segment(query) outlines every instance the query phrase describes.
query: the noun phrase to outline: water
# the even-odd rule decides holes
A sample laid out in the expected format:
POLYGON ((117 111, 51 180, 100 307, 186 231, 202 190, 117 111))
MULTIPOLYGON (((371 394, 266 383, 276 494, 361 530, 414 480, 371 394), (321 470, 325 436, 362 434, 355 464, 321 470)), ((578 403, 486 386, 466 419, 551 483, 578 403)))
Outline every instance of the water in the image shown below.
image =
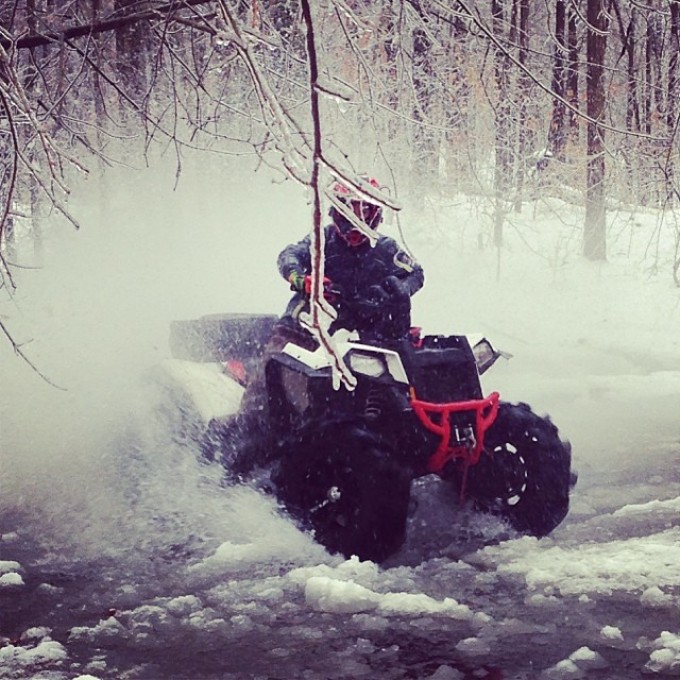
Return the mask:
MULTIPOLYGON (((609 592, 591 587, 580 593, 528 584, 524 573, 511 568, 520 550, 506 549, 515 537, 500 522, 459 509, 435 479, 421 480, 413 491, 417 500, 405 548, 382 568, 329 556, 280 512, 273 500, 252 487, 224 487, 217 469, 200 465, 184 444, 158 438, 128 448, 124 459, 101 456, 99 496, 72 506, 60 501, 60 516, 37 513, 32 505, 4 508, 0 516, 2 560, 18 560, 25 585, 0 589, 1 635, 17 649, 35 649, 42 635, 61 644, 67 656, 40 660, 16 655, 0 668, 0 678, 71 679, 84 672, 103 679, 177 680, 250 678, 322 680, 360 678, 498 678, 577 677, 554 667, 584 646, 600 655, 604 671, 581 663, 589 677, 639 678, 660 630, 677 631, 679 592, 666 588, 674 599, 641 617, 639 591, 614 582, 609 592), (344 613, 318 610, 318 603, 305 596, 310 577, 327 576, 343 583, 352 581, 376 593, 426 595, 440 602, 449 597, 468 607, 472 615, 462 618, 435 612, 375 607, 344 613), (602 637, 605 625, 624 631, 623 639, 602 637), (38 626, 37 640, 29 641, 25 632, 38 626), (490 558, 487 550, 502 551, 490 558)), ((643 476, 644 469, 621 470, 615 488, 603 475, 586 475, 574 499, 574 512, 552 537, 537 544, 543 552, 601 543, 603 560, 610 559, 608 548, 629 537, 653 535, 677 527, 677 518, 660 511, 612 515, 609 510, 649 496, 674 498, 680 487, 680 476, 671 451, 665 451, 668 467, 643 476), (593 509, 606 491, 609 507, 593 509)))

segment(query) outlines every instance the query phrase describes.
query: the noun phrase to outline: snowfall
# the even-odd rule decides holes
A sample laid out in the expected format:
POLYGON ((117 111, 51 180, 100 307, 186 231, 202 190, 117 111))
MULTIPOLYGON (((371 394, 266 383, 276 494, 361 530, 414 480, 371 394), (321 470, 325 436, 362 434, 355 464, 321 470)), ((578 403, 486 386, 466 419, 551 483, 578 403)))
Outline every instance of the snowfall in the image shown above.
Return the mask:
POLYGON ((274 267, 279 250, 308 231, 310 209, 302 188, 255 175, 236 176, 188 168, 174 191, 170 168, 111 171, 104 210, 90 203, 95 187, 76 188, 71 200, 83 226, 78 233, 61 224, 48 233, 46 266, 18 271, 15 297, 0 301, 0 318, 47 381, 0 342, 0 614, 0 678, 35 680, 103 680, 111 678, 423 678, 443 680, 470 678, 623 678, 680 676, 680 290, 673 285, 672 266, 679 215, 610 204, 607 263, 588 263, 580 257, 584 210, 566 200, 536 198, 508 216, 500 261, 492 247, 478 248, 491 229, 490 203, 480 197, 435 197, 388 220, 381 229, 406 244, 426 270, 426 285, 413 299, 413 322, 435 332, 481 332, 512 357, 500 360, 482 379, 485 392, 499 390, 504 400, 528 402, 537 413, 550 415, 572 447, 578 478, 567 519, 546 539, 517 536, 497 520, 459 509, 429 477, 415 484, 416 506, 405 547, 383 565, 332 556, 296 527, 269 496, 250 486, 223 486, 220 471, 199 463, 189 443, 172 440, 160 388, 150 377, 168 358, 168 322, 219 312, 281 312, 290 293, 274 267))

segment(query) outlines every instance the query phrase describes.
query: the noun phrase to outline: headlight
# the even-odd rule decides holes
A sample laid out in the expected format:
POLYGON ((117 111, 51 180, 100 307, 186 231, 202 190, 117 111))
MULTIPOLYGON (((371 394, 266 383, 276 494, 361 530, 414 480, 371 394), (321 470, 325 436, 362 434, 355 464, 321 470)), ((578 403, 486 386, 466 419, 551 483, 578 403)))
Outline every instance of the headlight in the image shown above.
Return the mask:
POLYGON ((353 372, 375 378, 379 377, 387 371, 385 363, 380 357, 361 353, 354 351, 350 353, 349 362, 350 367, 353 372))
POLYGON ((473 352, 478 369, 479 374, 483 373, 495 363, 495 362, 499 355, 487 340, 483 339, 473 347, 473 352))

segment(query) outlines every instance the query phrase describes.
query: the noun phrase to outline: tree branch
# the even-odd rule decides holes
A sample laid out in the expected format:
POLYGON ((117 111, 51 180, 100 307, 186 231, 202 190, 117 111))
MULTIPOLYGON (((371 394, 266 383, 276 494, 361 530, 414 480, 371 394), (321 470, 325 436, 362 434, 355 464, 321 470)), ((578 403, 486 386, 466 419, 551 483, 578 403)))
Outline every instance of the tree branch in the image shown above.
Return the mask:
POLYGON ((145 20, 159 20, 175 11, 214 2, 214 0, 173 0, 168 3, 164 3, 154 8, 125 16, 87 24, 80 25, 23 37, 13 40, 0 34, 0 45, 6 49, 12 48, 17 49, 30 49, 81 37, 115 30, 130 24, 145 20))
POLYGON ((12 346, 15 353, 30 366, 33 371, 37 374, 48 384, 60 390, 66 391, 66 389, 58 385, 51 380, 43 373, 36 366, 24 353, 19 345, 13 338, 9 331, 0 319, 0 329, 12 346))
POLYGON ((349 389, 356 387, 356 379, 337 351, 328 330, 337 313, 324 298, 324 266, 325 254, 324 231, 321 218, 321 200, 320 173, 322 162, 322 130, 319 103, 319 90, 318 86, 319 74, 313 22, 309 0, 301 0, 302 12, 306 28, 306 42, 308 58, 311 114, 313 127, 313 144, 312 167, 310 185, 313 192, 313 226, 310 247, 312 262, 310 309, 306 324, 316 337, 333 362, 333 369, 334 380, 341 382, 349 389))

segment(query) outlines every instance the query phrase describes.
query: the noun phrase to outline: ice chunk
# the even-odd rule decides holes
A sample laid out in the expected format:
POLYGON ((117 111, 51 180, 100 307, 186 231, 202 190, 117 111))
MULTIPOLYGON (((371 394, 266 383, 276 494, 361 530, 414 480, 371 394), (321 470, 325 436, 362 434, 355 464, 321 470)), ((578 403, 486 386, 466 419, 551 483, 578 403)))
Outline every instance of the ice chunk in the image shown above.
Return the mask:
POLYGON ((34 641, 36 642, 47 637, 49 637, 52 631, 51 628, 45 627, 32 627, 23 632, 20 637, 21 642, 24 643, 30 641, 34 641))
POLYGON ((26 667, 46 663, 58 664, 67 658, 67 653, 65 648, 59 642, 51 640, 43 640, 36 647, 28 649, 27 648, 10 645, 0 649, 0 666, 13 664, 26 667))
POLYGON ((378 603, 380 596, 372 591, 352 581, 341 581, 321 576, 316 576, 308 579, 305 589, 305 600, 314 610, 336 613, 357 613, 374 609, 378 603))
POLYGON ((178 596, 169 601, 166 606, 169 613, 177 617, 188 616, 198 611, 204 607, 201 601, 198 597, 191 595, 187 595, 185 596, 178 596))
POLYGON ((19 562, 6 560, 0 560, 0 575, 12 572, 17 572, 21 570, 21 566, 19 562))
POLYGON ((599 653, 592 650, 586 646, 585 646, 578 649, 569 656, 569 659, 575 663, 580 669, 586 670, 607 668, 609 664, 599 653))
POLYGON ((571 659, 566 659, 559 662, 545 672, 545 677, 551 680, 575 680, 585 677, 584 673, 571 659))
POLYGON ((600 631, 600 636, 603 640, 618 641, 624 641, 623 635, 621 631, 618 627, 608 625, 603 627, 600 631))
POLYGON ((75 640, 86 641, 90 641, 106 639, 114 639, 126 632, 121 623, 112 616, 106 619, 102 619, 95 627, 75 627, 70 630, 68 639, 70 643, 75 640))
POLYGON ((653 586, 644 590, 640 598, 641 604, 651 607, 661 607, 674 603, 674 598, 670 595, 665 593, 657 586, 653 586))
POLYGON ((466 638, 458 642, 455 647, 457 651, 461 652, 463 654, 473 656, 487 656, 491 650, 489 644, 480 638, 470 637, 471 638, 466 638))
POLYGON ((305 598, 308 605, 319 611, 338 613, 358 613, 376 610, 379 615, 416 615, 441 614, 455 619, 468 621, 473 619, 473 613, 466 605, 462 605, 452 598, 437 600, 425 594, 419 593, 378 593, 352 580, 342 580, 324 576, 312 576, 307 579, 305 587, 305 598))
POLYGON ((361 629, 368 631, 372 630, 375 631, 384 631, 390 627, 389 619, 383 616, 364 613, 358 613, 353 616, 352 619, 361 629))
POLYGON ((665 630, 654 642, 655 649, 650 655, 650 659, 644 667, 651 672, 675 675, 680 675, 680 635, 675 634, 665 630))
POLYGON ((13 572, 3 574, 0 578, 0 587, 2 588, 19 587, 24 585, 23 579, 19 573, 13 572))
POLYGON ((465 676, 458 670, 446 665, 440 665, 437 669, 432 675, 427 678, 427 680, 463 680, 465 676))
POLYGON ((428 614, 437 613, 446 614, 458 620, 471 620, 473 615, 471 611, 466 605, 462 605, 452 598, 445 598, 442 602, 424 594, 400 593, 389 593, 383 595, 378 605, 378 610, 382 613, 417 614, 428 614))

